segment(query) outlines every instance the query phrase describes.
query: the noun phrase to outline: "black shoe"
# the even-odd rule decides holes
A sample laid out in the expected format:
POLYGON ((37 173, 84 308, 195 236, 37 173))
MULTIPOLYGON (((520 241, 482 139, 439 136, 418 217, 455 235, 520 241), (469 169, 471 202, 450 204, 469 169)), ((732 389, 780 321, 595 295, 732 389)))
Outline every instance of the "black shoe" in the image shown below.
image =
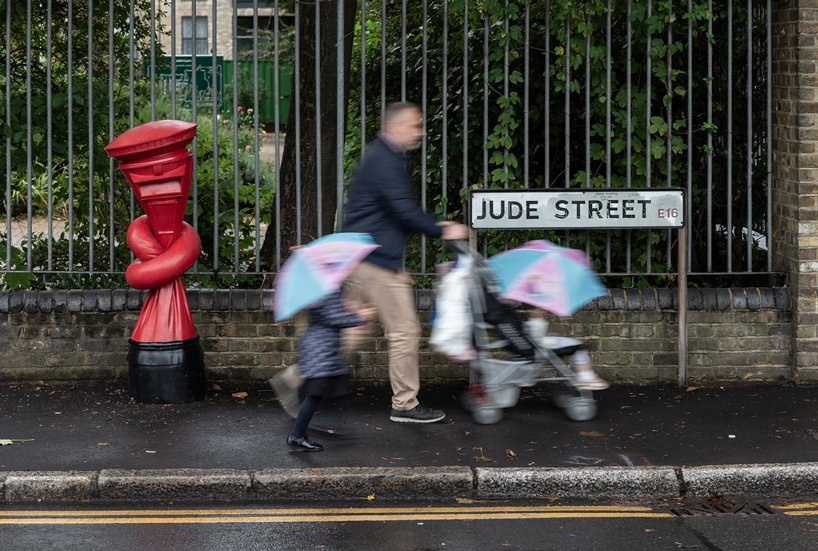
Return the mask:
POLYGON ((390 421, 404 423, 432 423, 440 421, 446 417, 443 411, 428 408, 420 404, 409 410, 391 410, 390 421))
POLYGON ((321 451, 324 449, 322 445, 316 442, 311 441, 305 436, 301 438, 296 438, 291 435, 287 439, 287 444, 294 447, 298 448, 298 451, 303 451, 316 452, 321 451))

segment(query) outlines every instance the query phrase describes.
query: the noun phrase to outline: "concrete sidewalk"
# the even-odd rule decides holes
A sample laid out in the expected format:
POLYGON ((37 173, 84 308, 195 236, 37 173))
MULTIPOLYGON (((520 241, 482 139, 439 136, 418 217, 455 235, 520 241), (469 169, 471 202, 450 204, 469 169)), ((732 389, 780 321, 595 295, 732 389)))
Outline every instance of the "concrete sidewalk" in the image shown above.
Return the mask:
POLYGON ((684 392, 668 387, 616 387, 598 394, 599 414, 592 422, 573 423, 549 403, 549 388, 543 385, 523 390, 520 402, 497 425, 476 425, 459 406, 459 388, 426 385, 420 398, 428 405, 447 410, 445 422, 428 425, 395 424, 388 420, 390 390, 384 387, 360 387, 348 403, 327 405, 314 423, 337 428, 337 434, 311 433, 327 447, 322 453, 292 453, 284 442, 293 422, 280 408, 273 393, 265 385, 211 385, 206 402, 180 405, 149 405, 132 402, 121 382, 0 385, 0 502, 99 500, 198 500, 422 498, 645 497, 707 496, 712 494, 778 496, 818 495, 818 387, 784 385, 701 388, 684 392))

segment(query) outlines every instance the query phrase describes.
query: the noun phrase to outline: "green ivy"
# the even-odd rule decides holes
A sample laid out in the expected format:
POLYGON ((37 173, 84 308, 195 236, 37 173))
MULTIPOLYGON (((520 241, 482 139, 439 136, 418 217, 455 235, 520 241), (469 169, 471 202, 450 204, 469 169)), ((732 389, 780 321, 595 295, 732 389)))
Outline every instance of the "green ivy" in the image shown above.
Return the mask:
MULTIPOLYGON (((406 82, 406 99, 419 103, 426 97, 425 191, 420 184, 420 152, 415 156, 419 196, 425 192, 425 208, 442 218, 465 220, 470 189, 578 188, 686 186, 690 153, 692 182, 692 271, 708 270, 704 244, 711 234, 713 270, 725 270, 726 234, 733 235, 733 266, 746 264, 746 220, 751 214, 754 230, 766 234, 766 156, 739 146, 766 133, 765 112, 757 108, 751 115, 756 134, 749 136, 741 125, 734 126, 733 174, 735 195, 731 204, 727 199, 726 7, 716 2, 710 14, 706 0, 693 0, 691 10, 674 1, 576 0, 429 0, 425 2, 406 2, 406 33, 402 32, 401 3, 387 3, 386 30, 381 25, 381 2, 366 2, 364 61, 361 65, 361 23, 358 17, 352 59, 345 162, 348 181, 361 155, 362 127, 367 142, 377 134, 381 107, 381 72, 384 68, 386 102, 400 100, 402 81, 406 82), (692 24, 693 95, 687 98, 687 23, 692 24), (611 98, 607 98, 607 9, 611 5, 611 98), (630 72, 626 61, 628 5, 632 30, 630 72), (366 70, 366 102, 362 111, 356 96, 366 70), (590 96, 588 148, 586 144, 585 92, 590 96), (712 120, 707 120, 707 86, 712 87, 712 120), (707 45, 713 48, 712 78, 707 75, 707 45), (744 182, 747 163, 754 163, 754 182, 744 182), (570 123, 565 127, 566 89, 570 98, 570 123), (733 227, 727 227, 726 211, 733 212, 733 227), (590 78, 586 86, 586 38, 590 78), (687 120, 687 100, 691 99, 693 116, 687 120), (426 51, 426 89, 423 72, 424 42, 426 51), (712 187, 706 187, 708 169, 712 174, 712 187), (463 174, 464 147, 469 166, 463 174), (381 64, 382 39, 387 57, 381 64), (405 40, 406 66, 401 65, 405 40), (630 109, 627 90, 630 75, 630 109)), ((125 285, 121 275, 132 259, 123 238, 133 211, 130 190, 117 170, 110 182, 110 161, 102 148, 111 140, 109 105, 113 102, 114 136, 153 117, 144 100, 152 96, 147 81, 129 77, 129 3, 96 3, 89 15, 87 0, 71 1, 73 27, 71 93, 67 65, 67 0, 52 0, 51 164, 48 160, 47 2, 32 1, 32 69, 25 64, 26 2, 12 2, 11 125, 6 125, 5 102, 0 102, 0 143, 11 142, 11 167, 0 154, 0 174, 11 174, 11 203, 2 208, 26 215, 30 182, 33 213, 72 217, 71 237, 52 236, 50 267, 48 236, 37 235, 28 243, 0 251, 3 288, 125 285), (114 80, 109 77, 108 22, 113 16, 114 28, 114 80), (31 139, 29 148, 26 82, 31 77, 31 139), (74 270, 71 276, 32 276, 31 271, 74 270), (73 146, 68 150, 68 105, 72 116, 73 146), (87 25, 92 20, 90 73, 87 25), (108 253, 111 241, 116 244, 113 259, 108 253), (131 114, 131 98, 136 98, 137 111, 131 114)), ((213 157, 213 113, 198 113, 196 202, 187 212, 203 238, 203 249, 193 284, 227 286, 247 284, 245 278, 224 273, 254 269, 256 183, 253 126, 247 110, 235 115, 230 107, 215 130, 217 157, 213 157), (238 190, 232 188, 235 166, 239 173, 238 190), (234 144, 234 119, 240 138, 234 144)), ((531 232, 483 232, 480 249, 489 255, 534 237, 588 250, 599 271, 610 254, 611 273, 663 272, 676 243, 670 232, 531 232)), ((430 239, 424 252, 416 238, 407 257, 410 271, 429 273, 447 254, 430 239)), ((134 19, 135 75, 142 75, 141 59, 150 59, 150 19, 141 16, 134 19)), ((747 6, 734 4, 734 60, 746 59, 747 6)), ((262 224, 274 199, 274 173, 261 162, 258 194, 262 224)), ((746 120, 747 87, 733 88, 733 119, 746 120)), ((750 92, 755 106, 763 105, 765 82, 759 81, 750 92)), ((169 114, 167 99, 159 96, 155 106, 157 119, 169 114)), ((151 0, 135 0, 135 13, 150 14, 151 0)), ((764 18, 754 17, 753 35, 765 36, 764 18)), ((762 265, 766 253, 752 244, 753 264, 762 265)), ((734 82, 742 82, 744 66, 734 62, 734 82)), ((623 285, 645 285, 645 278, 623 279, 623 285)), ((192 120, 191 114, 181 111, 175 117, 192 120)), ((0 90, 5 90, 5 73, 0 74, 0 90)), ((7 0, 0 0, 0 13, 5 14, 7 0)), ((0 56, 5 57, 5 41, 0 41, 0 56)), ((161 12, 156 29, 163 32, 161 12)))
MULTIPOLYGON (((466 221, 467 189, 578 188, 687 186, 688 131, 693 135, 693 233, 701 246, 706 230, 706 155, 714 154, 713 196, 724 197, 725 148, 719 134, 726 116, 723 77, 714 88, 713 122, 706 121, 706 87, 709 81, 705 56, 708 43, 714 46, 713 75, 726 76, 726 59, 715 37, 708 35, 708 24, 723 34, 727 17, 723 6, 711 15, 705 0, 694 1, 690 12, 678 2, 660 1, 644 1, 631 3, 630 111, 628 104, 627 39, 628 1, 611 0, 611 96, 607 95, 607 0, 532 2, 521 0, 469 1, 467 14, 465 0, 448 1, 448 27, 444 29, 444 0, 428 0, 425 21, 422 2, 407 4, 406 33, 402 33, 400 9, 388 9, 384 32, 380 4, 370 6, 366 22, 365 66, 355 54, 351 82, 356 86, 365 67, 367 104, 364 113, 353 99, 349 111, 347 171, 353 171, 360 153, 360 126, 364 116, 368 138, 377 133, 381 103, 381 35, 389 37, 384 61, 386 102, 401 100, 401 79, 406 81, 406 99, 422 103, 424 30, 427 58, 425 115, 428 132, 426 147, 426 208, 442 217, 466 221), (694 39, 693 120, 687 120, 687 40, 688 22, 694 39), (586 116, 590 117, 589 145, 590 171, 586 171, 586 116), (564 114, 567 88, 570 98, 570 123, 566 129, 564 114), (468 171, 463 179, 463 142, 468 148, 468 171), (402 68, 401 36, 405 38, 407 66, 402 68), (446 67, 448 81, 444 89, 444 39, 448 52, 446 67), (590 78, 586 86, 586 38, 590 78), (468 41, 463 40, 464 18, 468 25, 468 41), (585 113, 586 91, 590 98, 590 113, 585 113), (464 52, 468 57, 465 80, 463 66, 464 52), (465 130, 463 122, 464 107, 469 111, 465 130), (708 134, 715 138, 713 147, 707 145, 708 134), (528 73, 524 64, 528 39, 528 73), (650 59, 650 87, 646 78, 650 59), (610 108, 610 130, 605 123, 610 108), (526 38, 526 11, 530 25, 526 38), (547 91, 551 103, 543 103, 547 91), (606 141, 610 138, 610 162, 606 141)), ((661 273, 668 264, 668 250, 676 247, 671 232, 536 232, 483 232, 482 247, 489 254, 540 236, 591 252, 596 268, 601 270, 610 250, 612 272, 661 273)), ((757 231, 765 231, 766 160, 757 161, 753 220, 757 231)), ((742 60, 742 28, 746 28, 746 7, 734 6, 735 57, 742 60)), ((408 257, 412 271, 430 271, 417 261, 419 240, 408 257)), ((735 220, 746 220, 745 199, 734 197, 735 220)), ((714 224, 726 225, 723 205, 713 205, 714 224)), ((733 227, 734 254, 741 254, 741 226, 733 227)), ((436 262, 445 258, 445 252, 436 246, 428 250, 436 262)), ((736 89, 733 109, 741 109, 744 91, 736 89)), ((753 123, 758 133, 767 129, 761 113, 753 123)), ((359 22, 353 52, 361 52, 361 30, 359 22)), ((694 254, 692 270, 703 270, 703 260, 694 254)), ((725 248, 725 235, 716 234, 718 252, 725 248)), ((746 162, 738 148, 734 148, 734 164, 746 162)), ((764 36, 763 22, 759 22, 758 36, 764 36)), ((717 265, 724 255, 715 254, 717 265)))

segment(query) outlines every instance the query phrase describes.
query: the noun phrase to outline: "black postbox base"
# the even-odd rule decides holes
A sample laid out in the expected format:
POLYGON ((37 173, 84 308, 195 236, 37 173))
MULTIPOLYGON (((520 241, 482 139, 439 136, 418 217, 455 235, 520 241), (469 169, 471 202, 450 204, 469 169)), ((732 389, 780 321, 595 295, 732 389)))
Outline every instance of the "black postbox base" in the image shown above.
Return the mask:
POLYGON ((129 366, 128 379, 128 388, 130 395, 140 402, 147 403, 184 403, 203 400, 205 396, 206 384, 203 354, 198 336, 190 340, 162 343, 146 343, 129 340, 128 362, 129 366))

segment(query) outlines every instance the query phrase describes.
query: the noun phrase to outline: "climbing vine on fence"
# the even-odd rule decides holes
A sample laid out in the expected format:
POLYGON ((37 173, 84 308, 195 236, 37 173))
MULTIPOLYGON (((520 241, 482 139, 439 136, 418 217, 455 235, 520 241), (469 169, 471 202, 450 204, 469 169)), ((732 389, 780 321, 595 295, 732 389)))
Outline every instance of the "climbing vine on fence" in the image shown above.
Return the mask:
MULTIPOLYGON (((415 154, 418 190, 426 208, 447 219, 467 220, 466 201, 470 189, 690 186, 691 271, 725 273, 729 251, 733 267, 763 265, 764 249, 748 239, 767 232, 766 126, 766 4, 733 2, 732 23, 728 29, 727 3, 702 0, 425 0, 421 2, 367 2, 363 3, 364 23, 357 17, 346 127, 346 182, 360 159, 362 144, 377 134, 382 103, 406 99, 423 105, 428 131, 424 149, 415 154), (751 120, 753 131, 737 123, 728 134, 728 115, 735 121, 751 120), (732 60, 728 59, 727 30, 733 31, 732 60), (728 104, 728 74, 732 74, 732 104, 728 104), (752 81, 747 85, 749 50, 752 81)), ((109 159, 102 148, 111 139, 110 114, 113 108, 114 133, 170 112, 161 90, 154 99, 143 65, 151 56, 151 0, 135 0, 135 18, 131 22, 128 3, 115 2, 112 14, 107 3, 80 1, 31 2, 31 58, 25 57, 29 16, 24 2, 11 2, 11 123, 7 125, 5 103, 0 101, 0 144, 9 138, 11 166, 0 154, 0 172, 12 179, 2 206, 14 215, 49 214, 74 220, 70 235, 34 236, 30 246, 0 242, 0 286, 10 288, 125 285, 118 275, 131 261, 123 236, 134 210, 128 187, 115 169, 112 186, 109 159), (47 64, 47 5, 52 5, 52 62, 49 82, 47 64), (67 67, 69 6, 72 10, 72 70, 67 67), (26 269, 34 271, 69 270, 68 275, 39 278, 26 269), (111 44, 116 62, 111 80, 108 55, 111 44), (52 125, 46 128, 50 100, 52 125), (134 59, 134 82, 128 72, 134 59)), ((198 282, 206 286, 236 286, 232 272, 255 271, 255 223, 263 223, 274 193, 272 169, 262 162, 257 177, 250 122, 230 105, 214 123, 212 112, 198 112, 201 140, 197 152, 197 201, 187 213, 202 233, 205 249, 198 270, 213 273, 198 282)), ((670 231, 601 232, 487 232, 481 235, 481 250, 490 254, 530 238, 547 238, 589 251, 597 269, 611 274, 661 275, 671 273, 676 243, 670 231)), ((446 253, 431 241, 423 251, 417 238, 407 258, 410 271, 430 273, 446 253)), ((153 31, 162 34, 167 20, 160 1, 153 31)), ((620 281, 623 285, 650 284, 645 277, 620 281)), ((6 91, 5 72, 0 70, 0 90, 6 91)), ((5 15, 8 0, 0 0, 0 14, 5 15)), ((176 117, 194 117, 181 108, 176 117)), ((5 59, 5 40, 0 40, 0 53, 5 59)), ((155 56, 164 54, 157 42, 155 56)))
MULTIPOLYGON (((360 154, 362 114, 368 138, 377 133, 382 93, 387 103, 404 98, 424 105, 427 128, 424 182, 427 208, 441 216, 465 220, 468 189, 649 187, 668 186, 687 188, 688 174, 693 174, 693 236, 703 241, 707 232, 707 196, 712 197, 713 224, 726 228, 724 179, 714 179, 708 196, 705 175, 709 153, 715 177, 725 172, 726 60, 724 44, 726 13, 721 4, 711 13, 705 0, 687 2, 606 0, 533 2, 518 0, 448 1, 407 4, 405 33, 399 8, 387 11, 385 22, 379 3, 370 3, 366 21, 365 64, 353 55, 352 85, 365 81, 366 108, 351 101, 348 131, 348 171, 352 172, 360 154), (384 88, 381 84, 382 35, 386 37, 384 88), (708 83, 713 88, 712 119, 707 119, 708 83), (708 74, 708 45, 716 52, 708 74), (688 74, 688 48, 693 60, 693 74, 688 74)), ((546 232, 487 232, 484 244, 489 254, 532 237, 545 237, 591 251, 598 269, 605 270, 608 257, 612 272, 661 273, 671 268, 673 237, 669 232, 632 231, 628 233, 546 232)), ((764 158, 757 160, 754 217, 760 232, 766 228, 764 158)), ((734 59, 746 57, 746 7, 734 6, 734 59)), ((746 220, 745 199, 736 196, 733 206, 735 220, 746 220)), ((746 90, 735 87, 733 108, 740 111, 746 99, 746 90)), ((754 134, 763 136, 767 128, 763 112, 758 112, 754 134)), ((704 260, 694 253, 692 270, 702 269, 704 260)), ((737 167, 746 161, 736 148, 732 159, 737 167)), ((763 13, 757 23, 757 36, 765 36, 763 13)), ((739 227, 729 228, 738 244, 744 234, 739 227)), ((723 249, 725 234, 716 235, 716 250, 723 249)), ((361 52, 361 24, 353 51, 361 52)), ((439 261, 445 254, 435 247, 429 251, 439 261)), ((765 53, 759 46, 754 58, 763 60, 765 53)), ((419 272, 424 268, 416 261, 411 267, 419 272)), ((735 78, 742 78, 739 62, 735 78)), ((761 70, 755 78, 767 78, 761 70)))

